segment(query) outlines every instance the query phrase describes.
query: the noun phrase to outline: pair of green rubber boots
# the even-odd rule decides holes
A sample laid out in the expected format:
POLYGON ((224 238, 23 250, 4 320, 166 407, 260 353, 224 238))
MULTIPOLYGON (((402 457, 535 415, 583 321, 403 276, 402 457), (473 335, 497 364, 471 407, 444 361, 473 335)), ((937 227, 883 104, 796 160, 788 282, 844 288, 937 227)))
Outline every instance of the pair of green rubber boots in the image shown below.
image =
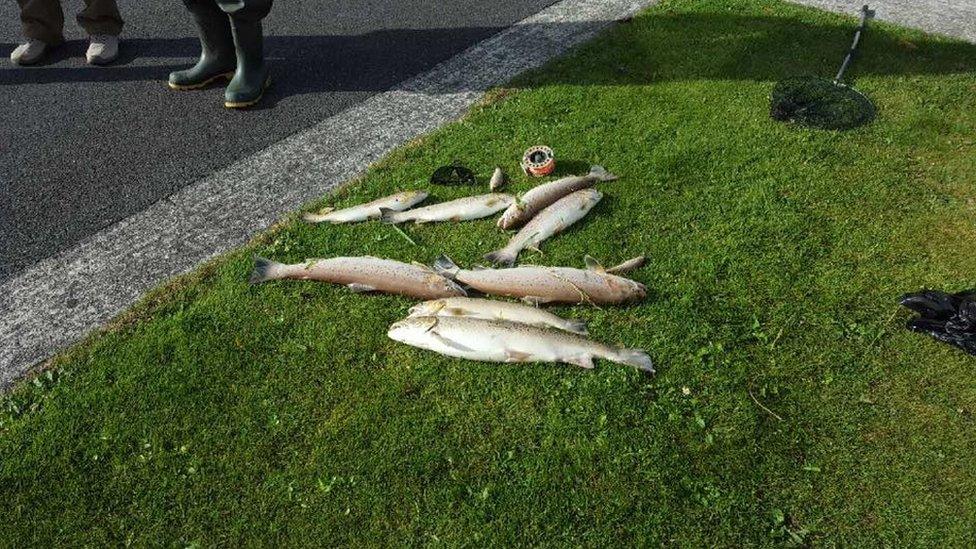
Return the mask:
POLYGON ((267 11, 255 15, 243 10, 236 12, 221 5, 227 3, 211 0, 184 0, 198 27, 202 49, 199 61, 192 68, 171 73, 169 77, 169 88, 176 90, 191 90, 203 88, 219 80, 229 79, 225 94, 225 107, 235 109, 248 108, 260 102, 270 82, 269 71, 264 56, 263 32, 261 20, 267 11))

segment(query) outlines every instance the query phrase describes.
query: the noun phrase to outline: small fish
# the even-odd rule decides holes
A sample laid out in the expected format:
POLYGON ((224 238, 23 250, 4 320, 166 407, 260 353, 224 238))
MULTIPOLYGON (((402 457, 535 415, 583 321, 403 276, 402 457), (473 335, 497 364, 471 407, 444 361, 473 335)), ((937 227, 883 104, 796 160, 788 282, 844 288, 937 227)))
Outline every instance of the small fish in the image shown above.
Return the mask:
POLYGON ((426 199, 429 194, 425 191, 406 191, 382 198, 363 204, 339 210, 331 208, 325 208, 316 213, 304 214, 303 219, 311 223, 321 223, 326 222, 336 224, 358 222, 380 218, 382 209, 387 209, 393 211, 402 211, 410 208, 426 199))
POLYGON ((339 257, 327 259, 311 259, 305 263, 288 265, 255 256, 255 265, 249 281, 253 284, 282 279, 313 280, 345 285, 355 292, 379 292, 402 295, 420 299, 434 299, 467 295, 465 291, 455 283, 426 266, 402 263, 397 261, 366 256, 362 257, 339 257))
POLYGON ((642 300, 646 295, 646 287, 636 281, 603 272, 565 267, 521 266, 513 268, 464 270, 459 268, 448 256, 440 256, 435 263, 434 269, 444 276, 485 294, 517 298, 532 304, 573 303, 587 303, 595 305, 616 304, 642 300))
POLYGON ((588 255, 584 257, 587 269, 612 274, 620 274, 629 272, 638 269, 644 265, 646 261, 646 256, 638 256, 625 261, 620 264, 610 268, 604 268, 599 261, 588 255))
POLYGON ((506 230, 520 227, 533 218, 536 214, 565 196, 580 190, 592 187, 598 182, 614 181, 619 178, 601 166, 593 166, 588 174, 583 176, 571 176, 537 186, 530 190, 507 209, 497 222, 499 228, 506 230))
POLYGON ((490 180, 489 185, 491 191, 497 191, 501 189, 506 185, 508 180, 506 175, 503 171, 501 167, 496 167, 492 176, 490 180))
POLYGON ((602 193, 594 189, 582 189, 562 198, 539 213, 514 236, 506 247, 485 255, 485 259, 493 263, 508 266, 513 265, 522 250, 528 248, 537 249, 541 242, 562 231, 581 219, 602 199, 602 193))
POLYGON ((428 316, 428 317, 445 316, 478 318, 490 320, 501 320, 526 324, 542 327, 550 327, 582 335, 588 334, 585 322, 563 318, 538 308, 522 304, 503 301, 463 297, 454 297, 428 301, 411 307, 409 317, 428 316))
POLYGON ((492 215, 504 209, 514 202, 514 197, 507 194, 495 193, 468 197, 401 212, 396 212, 382 208, 382 222, 394 224, 412 221, 416 223, 423 223, 445 221, 464 221, 478 219, 492 215))
POLYGON ((448 356, 478 361, 499 362, 543 362, 572 364, 592 370, 594 357, 634 367, 645 372, 654 373, 653 363, 645 351, 613 347, 593 341, 576 334, 512 322, 465 317, 412 317, 395 323, 389 328, 388 335, 393 340, 448 356))

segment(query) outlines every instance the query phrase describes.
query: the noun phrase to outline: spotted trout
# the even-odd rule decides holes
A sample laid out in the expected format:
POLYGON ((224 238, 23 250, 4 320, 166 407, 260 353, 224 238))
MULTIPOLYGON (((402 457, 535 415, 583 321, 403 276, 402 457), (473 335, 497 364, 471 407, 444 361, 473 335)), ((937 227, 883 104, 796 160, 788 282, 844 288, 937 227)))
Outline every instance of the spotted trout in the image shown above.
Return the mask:
POLYGON ((467 295, 465 291, 454 282, 423 265, 408 264, 397 261, 366 256, 362 257, 339 257, 327 259, 312 259, 300 264, 283 264, 256 256, 254 268, 250 277, 250 283, 256 284, 271 280, 289 279, 322 281, 346 286, 354 292, 378 292, 401 295, 421 299, 434 299, 467 295))
POLYGON ((545 240, 561 232, 584 217, 603 197, 602 193, 595 189, 583 189, 564 197, 543 210, 519 231, 504 248, 485 255, 485 259, 494 264, 499 264, 507 266, 514 264, 521 251, 526 248, 535 249, 545 240))
POLYGON ((613 181, 619 178, 601 166, 593 166, 587 175, 566 177, 555 181, 536 186, 509 206, 497 222, 498 227, 505 230, 518 228, 525 224, 541 211, 567 195, 580 190, 592 187, 599 182, 613 181))
POLYGON ((464 221, 478 219, 490 216, 504 209, 514 202, 514 197, 507 194, 494 193, 477 196, 472 196, 406 211, 398 212, 382 209, 382 222, 393 224, 408 222, 423 223, 446 221, 464 221))
POLYGON ((586 322, 566 319, 539 308, 513 302, 465 297, 450 297, 425 302, 410 308, 410 317, 425 316, 441 316, 464 317, 510 321, 542 327, 550 327, 583 335, 587 335, 586 322))
POLYGON ((311 223, 331 223, 335 224, 359 222, 371 219, 378 219, 381 215, 381 210, 402 211, 408 209, 425 200, 428 196, 427 191, 406 191, 375 200, 371 202, 338 210, 331 208, 325 208, 316 213, 304 214, 303 219, 311 223))
POLYGON ((449 257, 440 256, 433 267, 441 275, 485 294, 518 298, 533 304, 568 303, 587 303, 596 305, 617 304, 642 300, 646 295, 646 287, 638 282, 600 270, 590 269, 585 270, 567 267, 521 266, 512 268, 467 270, 459 268, 449 257))
POLYGON ((412 317, 395 323, 389 328, 388 335, 393 340, 448 356, 478 361, 527 363, 532 362, 567 363, 591 370, 594 366, 593 360, 597 358, 631 366, 646 372, 654 373, 653 363, 645 351, 614 347, 568 332, 548 329, 521 323, 465 317, 412 317))

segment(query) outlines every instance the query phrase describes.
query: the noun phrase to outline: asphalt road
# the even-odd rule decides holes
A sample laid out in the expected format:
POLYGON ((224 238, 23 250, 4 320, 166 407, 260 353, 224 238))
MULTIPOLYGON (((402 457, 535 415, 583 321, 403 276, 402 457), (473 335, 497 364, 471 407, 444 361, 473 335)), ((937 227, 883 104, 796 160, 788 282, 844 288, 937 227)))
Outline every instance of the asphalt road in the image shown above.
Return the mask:
POLYGON ((552 4, 555 0, 451 0, 291 0, 279 3, 266 22, 268 57, 272 60, 274 84, 262 109, 241 113, 222 109, 222 88, 180 93, 167 91, 164 82, 169 71, 192 63, 199 51, 193 27, 178 0, 155 2, 119 0, 126 23, 121 59, 113 67, 95 68, 84 64, 85 37, 72 18, 81 0, 65 2, 67 43, 43 67, 13 68, 6 59, 21 37, 15 1, 0 4, 0 167, 0 281, 98 231, 161 200, 197 180, 362 101, 432 67, 506 27, 552 4))

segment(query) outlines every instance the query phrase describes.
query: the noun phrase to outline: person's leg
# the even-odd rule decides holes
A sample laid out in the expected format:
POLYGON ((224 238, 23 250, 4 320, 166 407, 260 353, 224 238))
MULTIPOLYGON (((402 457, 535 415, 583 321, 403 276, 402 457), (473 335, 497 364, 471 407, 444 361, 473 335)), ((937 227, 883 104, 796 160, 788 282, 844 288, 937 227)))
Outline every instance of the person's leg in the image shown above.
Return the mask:
POLYGON ((116 0, 85 0, 86 8, 77 15, 78 24, 91 36, 100 35, 118 36, 121 32, 124 24, 117 5, 116 0))
POLYGON ((23 34, 26 38, 39 40, 49 45, 57 45, 63 41, 63 28, 64 18, 59 0, 17 0, 20 7, 20 16, 22 24, 23 34))
POLYGON ((29 65, 39 62, 45 55, 48 49, 59 44, 63 41, 62 31, 63 27, 63 14, 58 0, 18 0, 24 38, 24 42, 14 49, 10 55, 11 62, 18 65, 29 65))
POLYGON ((237 58, 237 70, 225 93, 225 105, 229 108, 242 108, 251 106, 260 101, 269 82, 269 72, 264 56, 264 45, 262 21, 268 14, 272 7, 273 0, 216 0, 221 9, 230 16, 237 58))
POLYGON ((124 23, 119 12, 116 0, 85 0, 85 9, 77 15, 77 20, 80 26, 85 29, 90 38, 90 43, 86 56, 88 64, 99 65, 107 64, 115 60, 118 54, 119 44, 118 37, 122 30, 124 23))
POLYGON ((201 46, 201 55, 196 65, 188 69, 171 73, 169 77, 169 88, 177 90, 188 90, 201 88, 220 78, 232 78, 237 65, 237 60, 234 48, 230 19, 226 13, 220 9, 214 0, 183 0, 187 10, 191 13, 198 29, 201 46))

